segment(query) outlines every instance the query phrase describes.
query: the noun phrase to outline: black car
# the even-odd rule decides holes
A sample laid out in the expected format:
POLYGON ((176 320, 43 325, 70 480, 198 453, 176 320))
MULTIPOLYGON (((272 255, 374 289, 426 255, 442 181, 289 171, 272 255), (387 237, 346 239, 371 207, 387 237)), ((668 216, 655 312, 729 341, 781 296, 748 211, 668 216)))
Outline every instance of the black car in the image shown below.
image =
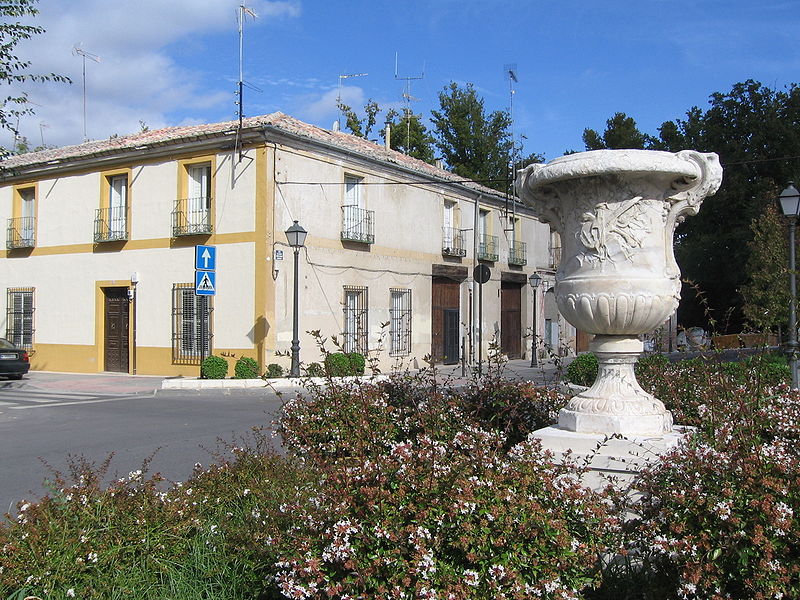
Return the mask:
POLYGON ((24 374, 28 373, 30 366, 28 351, 17 347, 7 339, 0 338, 0 376, 5 376, 14 379, 21 379, 24 374))

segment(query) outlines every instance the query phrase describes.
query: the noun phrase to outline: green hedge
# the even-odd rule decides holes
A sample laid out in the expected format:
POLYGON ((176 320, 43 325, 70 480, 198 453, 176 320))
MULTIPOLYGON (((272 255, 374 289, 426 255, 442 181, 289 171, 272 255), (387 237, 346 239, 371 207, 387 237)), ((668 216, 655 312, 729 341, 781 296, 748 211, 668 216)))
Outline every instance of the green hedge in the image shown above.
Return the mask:
POLYGON ((222 357, 212 355, 208 357, 201 363, 200 370, 201 378, 206 379, 223 379, 227 376, 228 368, 228 362, 222 357))
POLYGON ((250 357, 242 356, 236 361, 234 370, 236 379, 254 379, 259 377, 259 373, 258 364, 256 360, 250 357))

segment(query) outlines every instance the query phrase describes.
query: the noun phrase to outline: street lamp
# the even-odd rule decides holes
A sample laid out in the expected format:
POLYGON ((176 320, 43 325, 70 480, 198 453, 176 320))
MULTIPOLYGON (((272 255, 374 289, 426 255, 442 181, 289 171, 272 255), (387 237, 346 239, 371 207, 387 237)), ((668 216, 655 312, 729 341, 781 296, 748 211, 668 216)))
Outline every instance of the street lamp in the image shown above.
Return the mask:
POLYGON ((800 194, 791 181, 787 188, 781 192, 779 199, 783 215, 789 218, 789 264, 790 286, 789 339, 786 345, 785 350, 788 357, 792 376, 792 389, 797 390, 800 386, 798 380, 798 361, 797 352, 798 348, 797 333, 796 304, 795 244, 795 231, 798 217, 800 213, 800 194))
POLYGON ((291 361, 290 376, 295 377, 300 377, 300 367, 299 352, 300 348, 299 337, 299 279, 298 275, 299 267, 299 249, 303 247, 307 234, 306 230, 299 225, 297 219, 285 232, 290 247, 294 249, 294 278, 293 301, 293 337, 291 347, 291 361))
POLYGON ((529 277, 529 283, 532 289, 533 301, 532 335, 531 352, 531 367, 535 367, 538 366, 538 359, 536 350, 537 314, 537 290, 542 280, 541 276, 537 272, 533 272, 529 277))

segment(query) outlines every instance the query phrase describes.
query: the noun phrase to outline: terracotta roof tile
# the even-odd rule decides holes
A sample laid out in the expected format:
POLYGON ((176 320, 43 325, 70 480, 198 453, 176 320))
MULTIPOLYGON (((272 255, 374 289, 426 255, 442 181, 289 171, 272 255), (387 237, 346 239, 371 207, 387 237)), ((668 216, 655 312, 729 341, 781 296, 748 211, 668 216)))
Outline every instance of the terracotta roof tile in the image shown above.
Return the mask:
MULTIPOLYGON (((230 134, 236 131, 238 120, 218 123, 170 127, 123 136, 13 156, 0 161, 0 180, 4 169, 34 168, 39 165, 46 165, 55 161, 67 163, 74 160, 89 159, 96 156, 108 156, 120 151, 142 150, 191 140, 230 134)), ((497 191, 464 179, 452 173, 365 139, 343 132, 331 131, 306 123, 280 112, 276 112, 267 115, 245 118, 243 124, 245 130, 257 129, 265 126, 306 138, 310 141, 330 145, 375 160, 406 168, 428 177, 462 183, 466 186, 488 194, 501 195, 497 191)))

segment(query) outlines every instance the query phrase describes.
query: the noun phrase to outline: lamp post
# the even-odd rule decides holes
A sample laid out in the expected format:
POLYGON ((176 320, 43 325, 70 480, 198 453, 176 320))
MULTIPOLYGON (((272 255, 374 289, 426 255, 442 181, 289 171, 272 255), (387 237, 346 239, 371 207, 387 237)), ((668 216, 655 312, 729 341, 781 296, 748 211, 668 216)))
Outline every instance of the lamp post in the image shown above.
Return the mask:
POLYGON ((789 340, 786 344, 785 349, 789 361, 792 378, 792 389, 797 390, 800 386, 798 380, 798 358, 797 353, 798 349, 797 332, 796 303, 795 243, 795 233, 798 216, 800 215, 800 193, 790 181, 788 187, 782 191, 779 198, 782 212, 789 220, 789 265, 790 287, 789 336, 789 340))
POLYGON ((531 354, 531 367, 538 367, 538 358, 536 350, 537 314, 537 291, 542 279, 540 275, 537 272, 533 272, 529 277, 529 283, 532 289, 533 301, 532 331, 531 354))
POLYGON ((291 361, 290 376, 295 377, 299 377, 300 373, 300 367, 299 352, 300 348, 299 337, 299 279, 298 275, 299 267, 299 249, 303 247, 307 234, 306 230, 299 225, 296 219, 285 233, 290 247, 294 249, 294 277, 293 300, 293 337, 291 347, 291 361))

